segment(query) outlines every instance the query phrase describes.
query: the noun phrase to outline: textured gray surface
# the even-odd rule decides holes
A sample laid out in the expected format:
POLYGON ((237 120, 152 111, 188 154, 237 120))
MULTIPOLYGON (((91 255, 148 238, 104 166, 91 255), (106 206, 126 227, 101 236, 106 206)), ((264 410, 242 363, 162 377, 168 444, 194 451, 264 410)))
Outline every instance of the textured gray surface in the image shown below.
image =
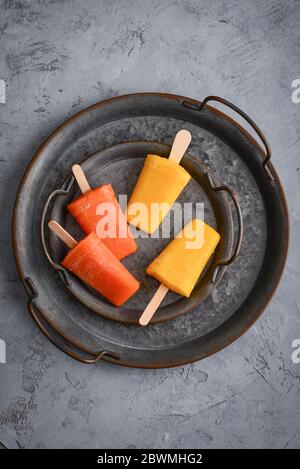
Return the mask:
POLYGON ((291 362, 291 341, 300 337, 299 250, 300 197, 299 128, 300 105, 291 102, 291 81, 299 77, 300 7, 297 1, 230 2, 176 1, 30 1, 0 1, 1 78, 7 82, 7 103, 0 108, 1 167, 0 176, 0 240, 1 252, 0 283, 0 337, 7 342, 7 365, 0 365, 0 440, 7 446, 17 444, 22 447, 253 447, 300 447, 300 415, 299 406, 300 366, 291 362), (127 369, 103 364, 93 367, 85 367, 63 356, 36 329, 25 310, 26 295, 18 279, 12 252, 10 222, 15 195, 21 177, 33 154, 51 130, 68 117, 92 103, 106 97, 133 91, 167 91, 198 98, 211 94, 218 94, 231 100, 247 111, 264 129, 273 147, 273 159, 287 193, 291 220, 291 246, 286 270, 276 295, 264 315, 248 333, 227 349, 199 363, 171 370, 147 371, 127 369))

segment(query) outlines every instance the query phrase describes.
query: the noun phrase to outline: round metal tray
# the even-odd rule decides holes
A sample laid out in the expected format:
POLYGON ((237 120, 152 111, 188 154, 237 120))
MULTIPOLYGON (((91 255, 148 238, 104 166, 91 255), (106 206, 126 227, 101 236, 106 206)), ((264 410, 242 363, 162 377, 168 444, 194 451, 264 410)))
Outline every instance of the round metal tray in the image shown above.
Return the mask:
POLYGON ((254 323, 270 300, 279 281, 285 262, 288 244, 288 214, 284 194, 276 172, 270 161, 271 151, 263 135, 247 115, 227 101, 213 97, 236 111, 252 125, 263 142, 264 150, 245 129, 226 115, 206 104, 211 97, 205 99, 203 103, 179 96, 151 93, 123 96, 99 103, 81 112, 64 124, 52 134, 34 157, 22 181, 16 202, 14 216, 14 247, 20 276, 30 296, 29 311, 37 324, 50 340, 71 356, 85 363, 93 363, 102 358, 113 363, 138 367, 163 367, 180 365, 200 359, 221 349, 236 339, 254 323), (244 219, 244 237, 239 257, 227 270, 212 294, 189 314, 185 314, 174 320, 144 328, 118 323, 95 314, 78 302, 66 288, 61 288, 61 280, 44 255, 40 238, 40 221, 45 202, 50 192, 63 183, 73 163, 82 161, 99 150, 118 143, 135 140, 159 141, 170 144, 176 131, 184 127, 191 131, 193 139, 189 152, 216 173, 221 181, 234 188, 238 195, 244 219))
MULTIPOLYGON (((45 239, 48 230, 47 221, 51 218, 56 220, 78 239, 82 239, 83 235, 79 227, 67 211, 66 205, 81 193, 73 179, 68 178, 61 189, 51 193, 47 199, 43 212, 41 231, 42 242, 46 256, 52 266, 58 270, 64 283, 77 299, 96 313, 108 318, 125 323, 138 324, 139 317, 159 285, 157 281, 146 274, 146 267, 165 247, 170 242, 170 238, 163 237, 160 230, 159 237, 137 237, 138 252, 122 261, 141 283, 141 289, 121 308, 115 307, 62 267, 61 262, 67 252, 67 248, 53 233, 49 233, 50 250, 45 239), (52 211, 48 210, 53 201, 52 211)), ((185 298, 170 292, 163 304, 152 319, 151 324, 167 321, 190 311, 200 304, 211 292, 221 279, 227 266, 236 259, 236 251, 232 253, 233 225, 230 207, 225 195, 225 191, 230 194, 237 205, 238 213, 240 212, 236 197, 230 189, 216 181, 211 172, 207 169, 194 157, 186 155, 181 164, 192 175, 192 179, 178 200, 182 208, 184 203, 189 203, 188 211, 185 215, 185 224, 195 213, 196 203, 203 203, 205 221, 217 229, 221 236, 221 240, 210 263, 201 277, 189 298, 185 298)), ((140 172, 147 153, 157 154, 167 157, 170 152, 170 146, 153 142, 128 142, 106 148, 80 163, 93 188, 106 183, 112 183, 117 195, 130 195, 140 172)), ((174 234, 171 216, 164 220, 171 228, 171 240, 174 234)), ((240 225, 238 241, 234 245, 239 246, 242 234, 240 225)))

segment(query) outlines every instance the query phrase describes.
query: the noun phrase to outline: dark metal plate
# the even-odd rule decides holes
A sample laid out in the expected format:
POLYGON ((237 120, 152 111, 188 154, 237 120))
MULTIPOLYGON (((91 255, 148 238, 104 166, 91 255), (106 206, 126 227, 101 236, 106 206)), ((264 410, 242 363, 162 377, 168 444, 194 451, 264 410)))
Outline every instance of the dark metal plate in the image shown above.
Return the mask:
MULTIPOLYGON (((218 230, 221 236, 221 240, 212 259, 190 297, 184 298, 170 291, 165 300, 151 321, 152 324, 170 320, 192 310, 208 296, 221 279, 225 270, 225 266, 221 269, 215 282, 214 273, 217 265, 230 256, 232 250, 233 230, 231 211, 224 192, 216 192, 211 186, 206 174, 211 172, 200 163, 198 158, 186 155, 181 164, 192 175, 192 179, 181 195, 177 202, 183 203, 192 203, 195 215, 195 203, 203 203, 205 221, 218 230)), ((162 237, 161 231, 158 238, 142 237, 137 237, 138 252, 123 261, 126 266, 141 283, 141 287, 138 293, 121 308, 116 308, 95 292, 89 288, 78 279, 65 271, 68 281, 66 285, 76 298, 93 311, 105 317, 124 323, 138 324, 139 317, 160 283, 146 274, 146 268, 150 263, 165 247, 170 242, 170 238, 162 237)), ((152 142, 130 142, 109 147, 93 155, 80 164, 93 188, 106 183, 112 183, 117 196, 121 194, 130 196, 142 167, 145 158, 148 153, 157 154, 167 157, 170 152, 170 146, 152 142)), ((83 237, 80 228, 68 213, 66 205, 81 193, 74 180, 67 193, 56 197, 50 216, 63 226, 78 240, 83 237)), ((67 250, 63 243, 54 234, 49 233, 52 258, 58 265, 66 254, 67 250)), ((164 221, 171 226, 171 237, 173 237, 173 219, 169 216, 164 221)), ((192 218, 193 214, 188 206, 185 222, 192 218)), ((48 230, 47 223, 49 216, 41 230, 48 230)), ((219 186, 219 182, 214 177, 214 183, 219 186)), ((63 187, 69 186, 67 180, 63 187)))
POLYGON ((22 182, 16 203, 14 218, 14 245, 20 275, 31 295, 30 312, 39 311, 47 327, 53 325, 60 335, 82 349, 92 353, 96 362, 98 352, 105 350, 110 352, 100 356, 113 363, 139 367, 158 367, 175 366, 200 359, 223 348, 244 333, 259 316, 270 300, 279 281, 287 254, 288 238, 288 217, 285 199, 279 179, 271 163, 265 168, 262 164, 265 154, 259 145, 241 126, 224 114, 209 106, 201 107, 198 101, 172 95, 154 94, 138 94, 119 97, 93 106, 77 115, 57 130, 40 149, 28 169, 22 182), (219 180, 234 188, 238 194, 244 218, 244 235, 240 256, 232 266, 228 268, 219 284, 209 297, 190 314, 186 314, 172 321, 143 328, 132 325, 126 325, 100 317, 79 303, 67 289, 61 287, 61 281, 44 256, 39 236, 39 226, 42 210, 48 194, 61 184, 70 172, 71 165, 110 145, 133 140, 159 141, 170 144, 176 131, 183 127, 191 131, 194 138, 189 152, 216 173, 219 180))

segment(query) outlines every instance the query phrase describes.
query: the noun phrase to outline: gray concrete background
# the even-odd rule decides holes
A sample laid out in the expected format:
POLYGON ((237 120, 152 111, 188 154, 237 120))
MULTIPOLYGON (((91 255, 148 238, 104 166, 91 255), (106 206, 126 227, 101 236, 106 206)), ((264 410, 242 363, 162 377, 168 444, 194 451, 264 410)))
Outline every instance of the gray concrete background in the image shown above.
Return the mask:
POLYGON ((0 0, 0 77, 7 83, 7 103, 0 106, 0 243, 1 253, 0 276, 0 337, 7 343, 7 365, 0 364, 0 439, 7 447, 46 448, 90 448, 137 447, 178 448, 251 447, 300 448, 300 366, 291 361, 291 342, 300 336, 300 261, 299 240, 300 218, 300 128, 299 124, 300 104, 293 104, 291 98, 291 82, 300 76, 300 2, 295 0, 241 2, 237 1, 155 0, 88 1, 0 0), (209 94, 221 95, 237 104, 259 123, 272 144, 274 162, 285 188, 289 204, 291 224, 291 246, 286 270, 275 297, 265 313, 251 330, 227 349, 201 362, 169 370, 134 370, 109 365, 83 366, 66 357, 52 346, 37 330, 26 311, 26 295, 17 275, 11 244, 11 220, 14 200, 20 179, 29 161, 46 136, 68 117, 91 104, 104 98, 135 91, 162 91, 181 94, 200 99, 209 94))

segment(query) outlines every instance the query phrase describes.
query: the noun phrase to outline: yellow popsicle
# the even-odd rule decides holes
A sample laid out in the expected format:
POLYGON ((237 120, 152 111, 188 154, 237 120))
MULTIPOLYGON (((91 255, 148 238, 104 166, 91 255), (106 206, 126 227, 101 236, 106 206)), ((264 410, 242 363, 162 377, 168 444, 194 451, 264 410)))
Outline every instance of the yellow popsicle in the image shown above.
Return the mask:
POLYGON ((190 174, 174 160, 161 157, 157 155, 149 154, 146 159, 144 165, 129 202, 127 210, 127 216, 128 222, 148 233, 151 234, 156 230, 180 194, 191 178, 190 174))
POLYGON ((171 290, 183 296, 189 297, 197 281, 214 251, 220 240, 220 235, 211 227, 199 219, 195 218, 189 222, 166 248, 151 263, 147 269, 147 273, 154 277, 171 290))

